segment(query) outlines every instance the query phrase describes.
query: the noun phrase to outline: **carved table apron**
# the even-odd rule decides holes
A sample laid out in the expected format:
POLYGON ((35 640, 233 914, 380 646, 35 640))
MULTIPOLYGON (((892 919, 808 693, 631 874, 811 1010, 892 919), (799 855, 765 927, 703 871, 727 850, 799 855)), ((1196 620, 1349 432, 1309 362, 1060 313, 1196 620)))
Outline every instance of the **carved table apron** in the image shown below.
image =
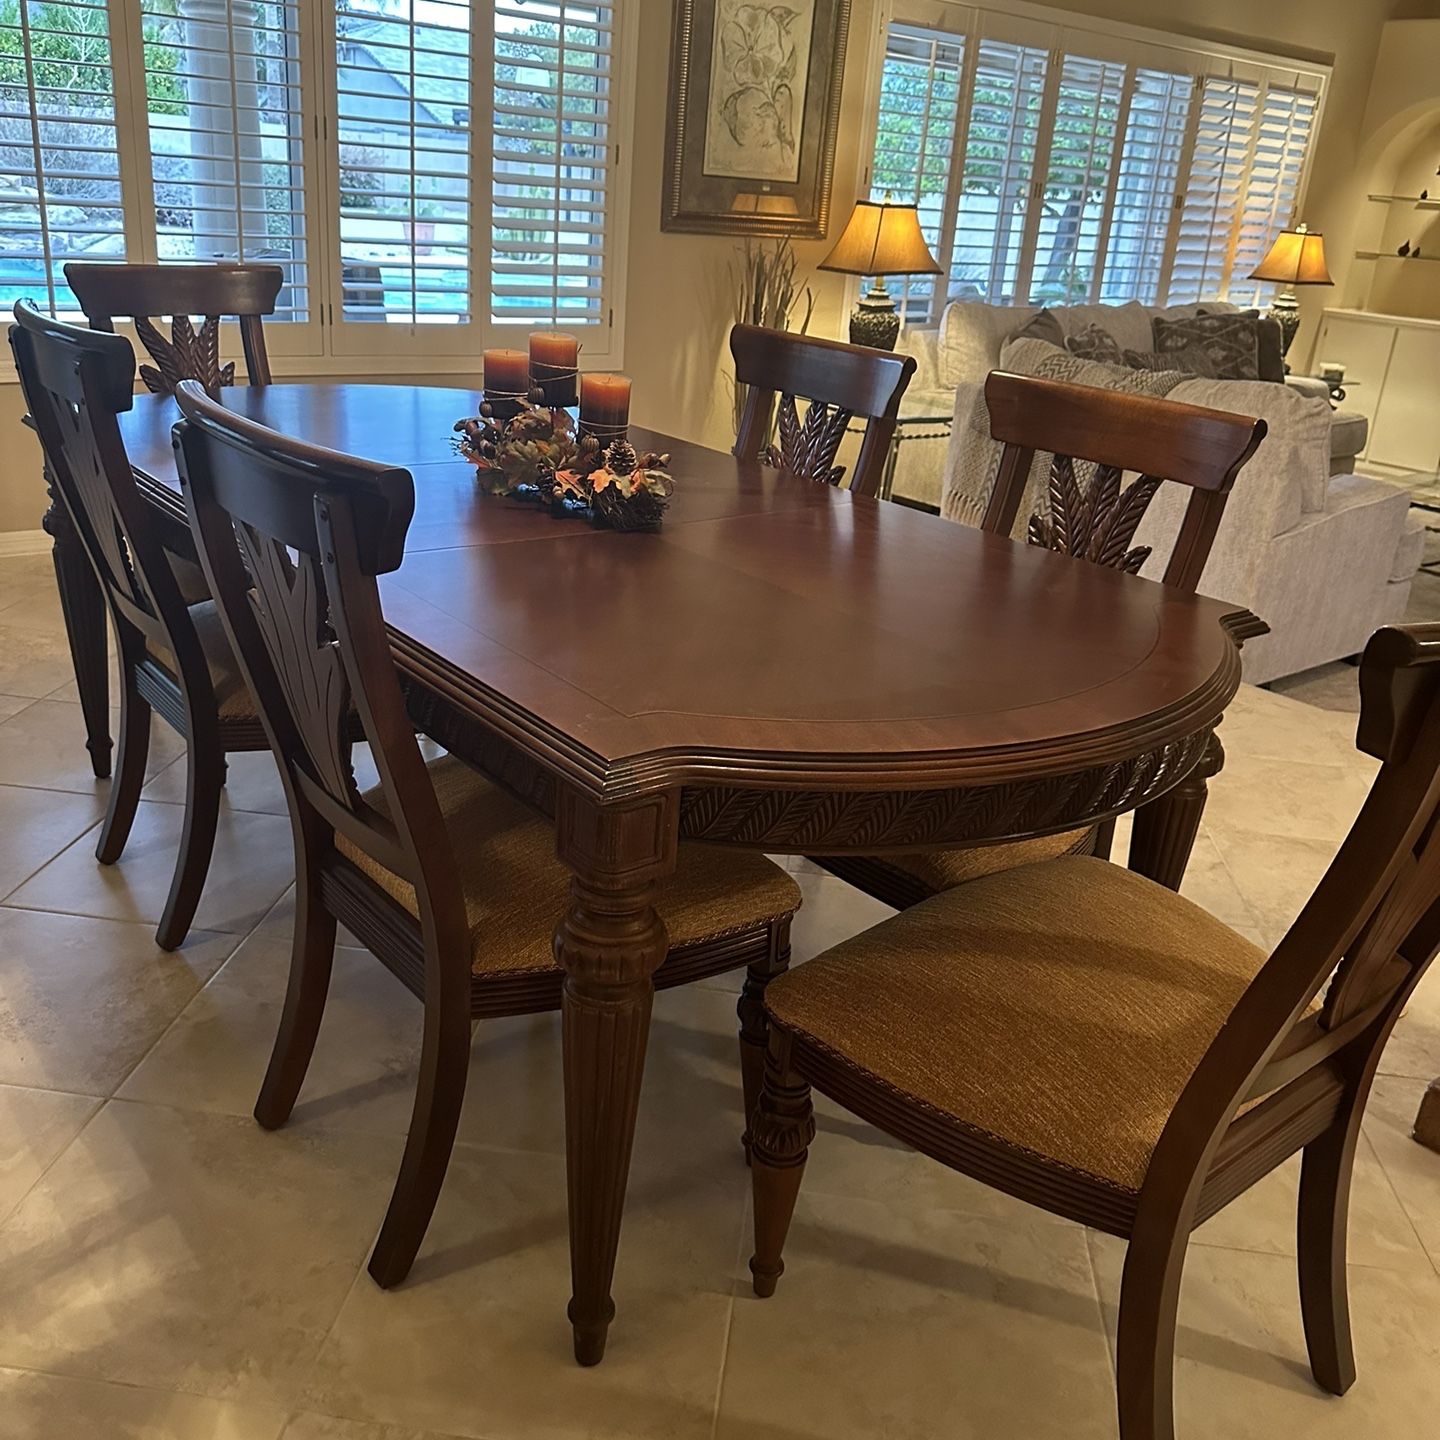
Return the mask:
MULTIPOLYGON (((598 1361, 614 1309, 610 1295, 650 1014, 653 973, 666 951, 665 929, 651 904, 655 881, 672 869, 680 837, 802 854, 880 854, 1054 832, 1136 809, 1130 867, 1178 887, 1221 750, 1212 733, 1240 682, 1239 642, 1263 630, 1248 612, 821 485, 798 482, 687 443, 637 432, 640 444, 673 452, 678 494, 659 535, 619 535, 476 493, 471 468, 450 454, 451 422, 474 411, 474 393, 425 387, 297 384, 225 391, 234 408, 306 440, 411 467, 418 501, 402 568, 381 582, 395 652, 419 727, 555 817, 558 853, 574 874, 570 905, 557 919, 556 956, 567 973, 563 1021, 574 1334, 577 1359, 598 1361)), ((146 395, 121 422, 142 489, 166 515, 184 520, 169 443, 174 402, 146 395)), ((70 628, 93 756, 107 755, 103 635, 89 622, 70 628)), ((67 616, 91 617, 84 573, 58 556, 67 616)), ((58 553, 67 527, 53 525, 58 553)))

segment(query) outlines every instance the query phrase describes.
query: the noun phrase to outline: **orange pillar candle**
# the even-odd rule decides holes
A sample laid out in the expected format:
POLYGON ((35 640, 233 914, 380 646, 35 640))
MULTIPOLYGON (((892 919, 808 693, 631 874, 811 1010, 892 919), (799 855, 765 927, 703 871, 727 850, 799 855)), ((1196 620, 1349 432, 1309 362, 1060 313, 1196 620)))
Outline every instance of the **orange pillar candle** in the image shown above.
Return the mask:
POLYGON ((486 350, 483 355, 483 384, 487 395, 493 394, 511 398, 523 397, 529 390, 529 357, 523 352, 515 350, 486 350))
POLYGON ((610 374, 586 374, 581 377, 580 422, 582 428, 603 439, 624 435, 628 427, 632 383, 629 377, 610 374))
POLYGON ((557 332, 537 332, 529 338, 530 379, 544 391, 547 403, 555 408, 575 404, 579 343, 574 335, 557 332))

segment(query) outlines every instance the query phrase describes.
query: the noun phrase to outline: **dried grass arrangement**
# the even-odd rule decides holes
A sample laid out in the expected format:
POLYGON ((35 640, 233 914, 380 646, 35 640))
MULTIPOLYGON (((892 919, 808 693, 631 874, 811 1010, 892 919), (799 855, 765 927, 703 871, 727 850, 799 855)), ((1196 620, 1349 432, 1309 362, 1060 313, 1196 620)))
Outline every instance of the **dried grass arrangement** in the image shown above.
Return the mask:
MULTIPOLYGON (((730 268, 736 296, 736 322, 807 334, 814 310, 814 296, 808 285, 802 285, 798 275, 798 262, 789 238, 781 237, 767 243, 747 239, 730 268), (792 323, 796 313, 804 307, 798 326, 792 323)), ((734 430, 738 433, 744 398, 742 387, 732 381, 734 396, 734 430)))

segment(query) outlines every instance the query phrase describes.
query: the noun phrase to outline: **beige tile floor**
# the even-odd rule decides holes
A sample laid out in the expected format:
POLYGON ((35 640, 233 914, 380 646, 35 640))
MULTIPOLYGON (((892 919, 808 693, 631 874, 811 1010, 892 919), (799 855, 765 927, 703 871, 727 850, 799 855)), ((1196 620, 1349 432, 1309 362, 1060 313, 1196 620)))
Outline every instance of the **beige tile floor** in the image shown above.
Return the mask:
MULTIPOLYGON (((342 949, 312 1075, 289 1128, 266 1135, 248 1117, 275 1025, 290 928, 289 832, 268 756, 237 759, 199 929, 179 954, 163 955, 152 943, 183 792, 178 746, 162 727, 136 838, 121 865, 102 872, 91 855, 105 788, 89 779, 47 558, 0 560, 0 1436, 5 1440, 442 1440, 446 1437, 685 1437, 1077 1440, 1113 1436, 1111 1346, 1121 1249, 944 1171, 825 1103, 778 1297, 761 1304, 747 1290, 748 1180, 740 1156, 733 980, 659 997, 615 1293, 620 1312, 605 1365, 585 1372, 572 1365, 563 1309, 568 1283, 557 1028, 550 1016, 480 1026, 459 1146, 428 1242, 408 1284, 382 1295, 362 1271, 404 1137, 417 1043, 418 1007, 361 949, 342 949)), ((1186 1275, 1179 1341, 1179 1403, 1184 1437, 1415 1436, 1433 1433, 1440 1395, 1440 1158, 1413 1145, 1407 1130, 1426 1080, 1440 1073, 1440 981, 1430 981, 1397 1031, 1370 1109, 1352 1203, 1352 1283, 1361 1379, 1344 1402, 1321 1396, 1307 1380, 1293 1266, 1293 1162, 1198 1232, 1186 1275)), ((1260 942, 1276 940, 1324 868, 1374 769, 1352 749, 1353 717, 1246 689, 1223 729, 1230 761, 1216 783, 1186 891, 1260 942)), ((884 909, 798 862, 806 903, 796 928, 801 958, 873 922, 884 909)))

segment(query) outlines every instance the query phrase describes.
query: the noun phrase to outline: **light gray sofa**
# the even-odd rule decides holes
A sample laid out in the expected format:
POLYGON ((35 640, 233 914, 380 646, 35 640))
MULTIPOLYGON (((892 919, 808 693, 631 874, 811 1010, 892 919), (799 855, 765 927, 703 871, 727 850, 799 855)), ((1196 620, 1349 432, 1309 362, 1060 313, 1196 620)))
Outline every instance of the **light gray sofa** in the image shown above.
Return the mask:
MULTIPOLYGON (((1350 472, 1366 438, 1366 419, 1331 409, 1321 382, 1196 380, 1170 390, 1171 399, 1265 418, 1271 432, 1237 481, 1200 588, 1205 593, 1247 606, 1270 625, 1272 633, 1245 645, 1245 678, 1256 685, 1359 652, 1374 629, 1402 618, 1423 550, 1424 533, 1404 488, 1350 472)), ((893 494, 924 501, 934 494, 946 518, 977 524, 999 458, 989 437, 982 385, 1015 331, 1036 311, 959 302, 949 307, 939 332, 909 332, 901 340, 920 366, 906 399, 911 413, 928 413, 948 397, 954 418, 949 442, 912 441, 903 448, 893 494)), ((1195 314, 1195 306, 1165 310, 1129 305, 1052 308, 1067 335, 1094 322, 1114 335, 1126 349, 1150 349, 1150 319, 1154 314, 1195 314)), ((1136 541, 1156 548, 1143 574, 1159 577, 1188 496, 1172 484, 1157 494, 1136 541)), ((1054 348, 1036 340, 1009 346, 1006 363, 1017 369, 1054 348)), ((1017 535, 1044 500, 1039 466, 1017 523, 1017 535)), ((1077 382, 1125 386, 1110 366, 1096 366, 1077 382)))

